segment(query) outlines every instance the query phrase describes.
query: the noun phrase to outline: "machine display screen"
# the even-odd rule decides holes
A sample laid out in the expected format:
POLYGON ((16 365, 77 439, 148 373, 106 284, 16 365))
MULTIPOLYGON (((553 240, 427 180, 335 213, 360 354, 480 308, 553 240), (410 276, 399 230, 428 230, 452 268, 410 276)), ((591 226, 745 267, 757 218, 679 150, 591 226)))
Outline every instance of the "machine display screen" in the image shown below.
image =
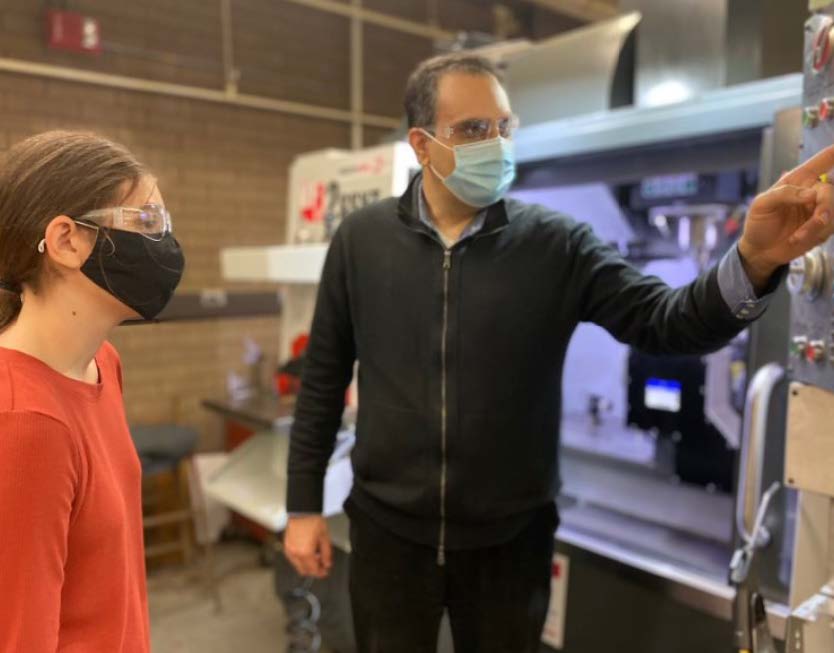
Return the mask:
POLYGON ((698 193, 699 187, 699 178, 697 174, 678 174, 676 175, 668 175, 649 177, 641 181, 640 188, 640 193, 643 199, 647 200, 694 196, 698 193))
POLYGON ((681 407, 681 383, 676 381, 657 378, 650 378, 646 381, 644 396, 644 404, 646 408, 676 413, 680 411, 681 407))

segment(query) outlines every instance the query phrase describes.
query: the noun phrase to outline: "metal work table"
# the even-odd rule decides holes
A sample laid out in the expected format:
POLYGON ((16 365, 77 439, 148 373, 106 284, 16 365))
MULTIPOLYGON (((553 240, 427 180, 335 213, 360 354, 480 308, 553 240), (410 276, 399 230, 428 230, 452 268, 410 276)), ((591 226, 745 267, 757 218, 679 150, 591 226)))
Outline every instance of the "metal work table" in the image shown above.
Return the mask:
POLYGON ((295 406, 294 397, 282 399, 272 394, 264 393, 258 393, 247 397, 236 399, 205 400, 201 403, 205 408, 219 414, 226 419, 230 419, 250 426, 255 430, 273 430, 287 433, 291 425, 295 406))
MULTIPOLYGON (((208 492, 231 508, 275 534, 283 530, 287 522, 286 503, 286 469, 289 450, 289 432, 292 424, 295 405, 294 397, 282 398, 263 392, 239 399, 205 400, 203 406, 222 416, 225 420, 251 427, 255 432, 234 448, 226 465, 209 479, 208 492)), ((352 483, 352 473, 348 458, 352 442, 352 434, 349 429, 340 432, 328 472, 325 496, 325 514, 329 517, 341 514, 341 505, 352 483)), ((345 413, 346 422, 350 422, 355 411, 348 409, 345 413)))
MULTIPOLYGON (((295 397, 288 397, 282 398, 270 393, 258 393, 238 399, 210 399, 202 401, 203 407, 220 415, 225 419, 241 423, 250 427, 255 431, 261 431, 270 430, 276 432, 288 434, 292 424, 295 407, 295 397)), ((355 421, 356 409, 347 407, 344 414, 344 420, 346 424, 351 424, 355 421)))

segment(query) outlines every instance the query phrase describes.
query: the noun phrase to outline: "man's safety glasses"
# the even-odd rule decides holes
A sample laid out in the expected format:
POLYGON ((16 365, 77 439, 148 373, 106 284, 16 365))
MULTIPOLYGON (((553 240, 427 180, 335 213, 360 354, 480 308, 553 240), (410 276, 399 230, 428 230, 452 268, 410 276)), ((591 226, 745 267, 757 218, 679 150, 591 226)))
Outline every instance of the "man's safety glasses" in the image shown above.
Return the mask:
POLYGON ((497 119, 498 120, 476 118, 463 120, 452 125, 436 128, 436 134, 451 140, 462 142, 475 142, 489 139, 495 126, 498 135, 504 138, 511 138, 513 133, 519 127, 519 118, 515 115, 497 119))

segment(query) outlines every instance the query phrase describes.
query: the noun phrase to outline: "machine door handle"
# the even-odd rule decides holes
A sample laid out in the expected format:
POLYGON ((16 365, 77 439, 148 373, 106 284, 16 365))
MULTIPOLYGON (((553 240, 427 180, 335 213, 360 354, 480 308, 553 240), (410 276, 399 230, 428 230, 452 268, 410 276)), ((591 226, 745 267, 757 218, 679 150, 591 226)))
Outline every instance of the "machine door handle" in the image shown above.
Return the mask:
POLYGON ((765 544, 761 539, 767 539, 768 531, 759 524, 757 529, 756 518, 759 511, 759 502, 762 490, 765 440, 767 431, 767 417, 774 389, 784 377, 786 371, 777 363, 769 363, 757 371, 749 385, 745 402, 738 490, 736 500, 736 527, 745 543, 752 544, 755 537, 760 540, 755 543, 761 546, 765 544))

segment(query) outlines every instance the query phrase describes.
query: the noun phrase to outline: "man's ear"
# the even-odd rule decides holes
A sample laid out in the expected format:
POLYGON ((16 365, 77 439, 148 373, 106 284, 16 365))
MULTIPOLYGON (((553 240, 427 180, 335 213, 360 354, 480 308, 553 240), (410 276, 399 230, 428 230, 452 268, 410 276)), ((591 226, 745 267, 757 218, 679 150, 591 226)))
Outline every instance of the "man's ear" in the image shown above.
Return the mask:
POLYGON ((429 138, 423 130, 418 128, 411 128, 408 133, 408 140, 414 151, 417 159, 421 166, 425 166, 429 164, 430 159, 428 151, 429 138))

